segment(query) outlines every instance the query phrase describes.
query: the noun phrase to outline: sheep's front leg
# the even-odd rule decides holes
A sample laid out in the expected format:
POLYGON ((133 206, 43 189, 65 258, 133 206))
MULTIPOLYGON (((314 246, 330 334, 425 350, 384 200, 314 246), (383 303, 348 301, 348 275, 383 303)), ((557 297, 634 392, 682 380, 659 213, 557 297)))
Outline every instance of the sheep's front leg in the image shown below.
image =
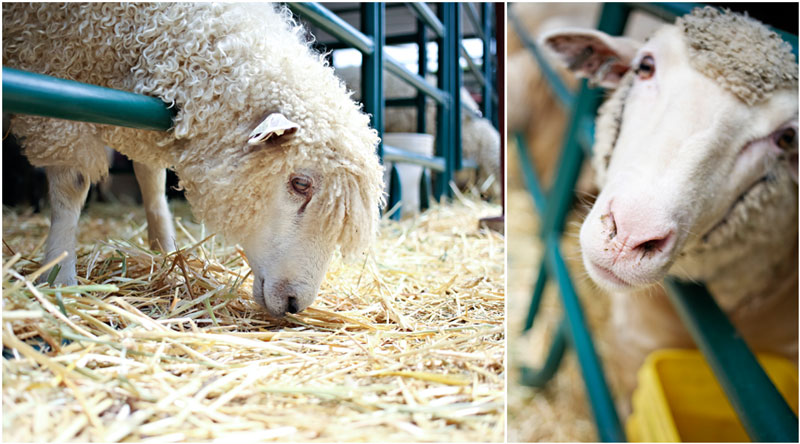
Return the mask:
MULTIPOLYGON (((54 282, 56 284, 73 285, 77 284, 76 275, 76 247, 77 225, 81 209, 86 199, 90 184, 87 175, 68 167, 47 167, 45 170, 47 175, 51 210, 51 224, 46 242, 45 263, 50 262, 66 251, 68 256, 59 262, 60 270, 54 282)), ((47 280, 49 272, 39 277, 39 281, 43 282, 47 280)))
POLYGON ((151 249, 166 252, 175 251, 175 235, 170 212, 165 195, 166 175, 166 170, 162 168, 154 168, 138 162, 133 162, 135 174, 141 191, 148 224, 148 236, 151 249))

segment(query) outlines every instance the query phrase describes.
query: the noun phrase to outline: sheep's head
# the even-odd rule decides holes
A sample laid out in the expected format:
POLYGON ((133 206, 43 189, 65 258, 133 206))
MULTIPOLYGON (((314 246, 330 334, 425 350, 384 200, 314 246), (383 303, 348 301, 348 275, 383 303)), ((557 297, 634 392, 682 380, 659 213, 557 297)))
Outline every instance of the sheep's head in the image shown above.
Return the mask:
POLYGON ((665 26, 644 44, 594 31, 565 30, 545 34, 542 42, 556 53, 573 71, 615 91, 598 115, 593 161, 601 191, 581 229, 580 238, 585 264, 590 276, 604 288, 626 290, 658 283, 667 273, 708 280, 736 256, 722 254, 726 244, 742 243, 736 236, 748 238, 747 245, 766 246, 770 237, 785 245, 795 241, 797 218, 797 67, 788 45, 758 22, 742 16, 706 8, 681 19, 674 25, 665 26))
POLYGON ((240 123, 232 132, 238 135, 231 138, 238 148, 227 152, 227 162, 210 159, 197 171, 180 172, 192 206, 208 225, 231 241, 241 244, 253 273, 253 298, 273 316, 280 317, 303 310, 314 301, 337 245, 345 256, 352 256, 364 250, 376 231, 382 199, 382 168, 375 153, 378 138, 374 130, 369 129, 367 117, 360 113, 352 131, 338 131, 336 137, 319 138, 326 130, 310 131, 301 119, 289 119, 278 113, 272 112, 240 123))

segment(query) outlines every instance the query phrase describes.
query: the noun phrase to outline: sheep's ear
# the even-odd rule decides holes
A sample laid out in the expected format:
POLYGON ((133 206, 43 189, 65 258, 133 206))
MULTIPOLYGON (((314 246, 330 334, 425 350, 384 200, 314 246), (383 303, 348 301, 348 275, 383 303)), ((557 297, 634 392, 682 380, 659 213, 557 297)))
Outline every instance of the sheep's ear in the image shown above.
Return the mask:
POLYGON ((599 31, 594 30, 571 28, 564 28, 545 33, 540 39, 540 44, 552 51, 563 64, 578 77, 588 78, 594 83, 606 88, 616 88, 625 72, 629 70, 631 61, 635 56, 641 44, 635 40, 623 37, 613 37, 599 31))
POLYGON ((293 134, 300 128, 298 124, 291 121, 279 113, 272 113, 253 130, 249 136, 248 145, 256 145, 269 140, 275 140, 293 134))

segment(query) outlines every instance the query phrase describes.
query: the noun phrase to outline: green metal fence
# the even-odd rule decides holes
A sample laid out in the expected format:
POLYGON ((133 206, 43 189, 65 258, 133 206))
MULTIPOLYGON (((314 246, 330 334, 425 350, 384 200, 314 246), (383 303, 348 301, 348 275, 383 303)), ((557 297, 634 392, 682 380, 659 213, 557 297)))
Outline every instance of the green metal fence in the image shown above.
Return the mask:
MULTIPOLYGON (((577 354, 599 437, 603 441, 624 441, 625 436, 577 296, 559 246, 565 220, 573 202, 575 185, 584 158, 591 152, 594 130, 593 120, 602 97, 602 90, 589 88, 586 80, 582 81, 576 93, 567 88, 542 56, 540 49, 527 33, 518 18, 509 10, 509 22, 536 60, 559 102, 569 111, 570 119, 554 181, 548 190, 543 189, 531 164, 523 137, 517 133, 515 137, 524 182, 541 217, 541 236, 545 246, 523 331, 531 330, 538 311, 545 285, 550 278, 556 279, 566 314, 556 331, 543 366, 537 369, 525 367, 521 369, 520 382, 524 385, 542 387, 553 377, 568 345, 573 345, 577 354)), ((725 315, 702 285, 682 283, 668 278, 667 283, 669 297, 694 340, 710 365, 750 437, 755 441, 798 441, 798 420, 725 315)), ((670 21, 686 13, 699 4, 642 4, 608 3, 603 6, 597 29, 613 35, 621 35, 631 11, 635 7, 670 21)), ((792 46, 797 55, 797 36, 780 33, 792 46)))

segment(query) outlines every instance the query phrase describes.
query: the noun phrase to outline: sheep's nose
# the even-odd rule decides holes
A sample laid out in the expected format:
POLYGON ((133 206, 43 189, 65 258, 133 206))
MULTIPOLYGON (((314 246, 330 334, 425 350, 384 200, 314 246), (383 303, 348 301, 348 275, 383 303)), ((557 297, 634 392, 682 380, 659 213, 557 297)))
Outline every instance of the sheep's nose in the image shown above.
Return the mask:
POLYGON ((620 205, 616 208, 609 208, 608 213, 600 217, 607 235, 606 242, 610 247, 610 251, 615 255, 614 263, 621 259, 626 258, 639 260, 652 259, 663 256, 669 256, 675 243, 675 224, 662 215, 660 211, 637 205, 624 206, 620 205))
POLYGON ((299 312, 300 310, 298 306, 297 300, 295 297, 291 296, 289 298, 288 296, 287 310, 288 312, 293 314, 299 312))

